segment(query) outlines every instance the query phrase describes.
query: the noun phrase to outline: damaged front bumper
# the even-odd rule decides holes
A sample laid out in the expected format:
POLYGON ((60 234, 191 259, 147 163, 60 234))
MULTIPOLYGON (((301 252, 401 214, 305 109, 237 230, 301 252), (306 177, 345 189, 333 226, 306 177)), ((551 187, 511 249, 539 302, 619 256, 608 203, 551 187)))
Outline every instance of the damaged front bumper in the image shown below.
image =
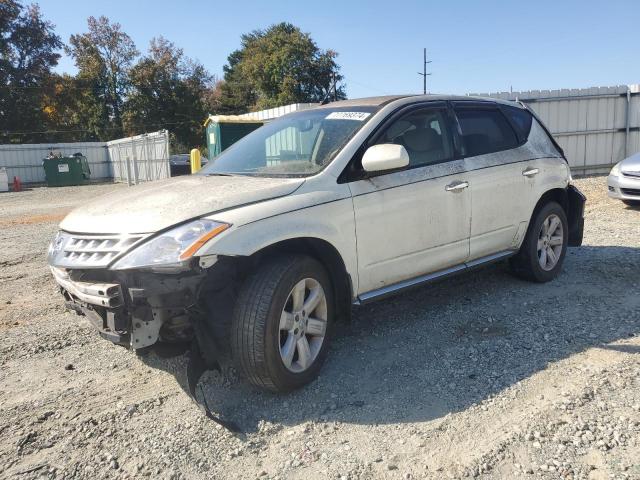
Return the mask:
POLYGON ((228 338, 228 325, 235 298, 235 264, 226 260, 218 261, 217 257, 211 257, 192 263, 189 267, 178 272, 163 273, 146 270, 111 270, 107 268, 77 269, 50 267, 68 308, 89 319, 102 337, 114 343, 136 350, 152 346, 157 342, 191 344, 183 382, 179 382, 202 409, 207 417, 232 431, 240 431, 237 425, 212 413, 203 397, 203 405, 196 399, 196 387, 203 372, 210 369, 219 369, 219 353, 225 351, 225 343, 221 338, 228 338))
POLYGON ((51 267, 51 271, 66 301, 66 306, 81 315, 86 316, 104 338, 114 343, 135 349, 139 349, 151 346, 160 340, 168 342, 187 342, 193 337, 193 328, 189 310, 196 304, 204 273, 192 271, 171 275, 137 271, 122 272, 105 269, 95 269, 79 270, 51 267))

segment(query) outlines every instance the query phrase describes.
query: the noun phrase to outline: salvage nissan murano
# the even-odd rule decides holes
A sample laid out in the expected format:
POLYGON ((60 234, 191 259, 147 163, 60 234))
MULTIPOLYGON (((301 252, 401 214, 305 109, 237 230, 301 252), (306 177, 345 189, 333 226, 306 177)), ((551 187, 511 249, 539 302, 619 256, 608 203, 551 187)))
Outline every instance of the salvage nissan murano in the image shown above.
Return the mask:
POLYGON ((521 103, 482 98, 426 95, 381 97, 336 102, 281 117, 250 133, 194 175, 145 184, 99 198, 67 215, 49 249, 48 260, 67 306, 90 320, 105 339, 140 351, 158 342, 189 343, 208 367, 214 367, 221 358, 230 358, 250 383, 274 391, 289 391, 315 379, 328 352, 331 333, 337 322, 350 318, 352 305, 369 302, 412 287, 493 262, 507 260, 514 275, 535 282, 548 282, 560 274, 567 247, 582 244, 584 197, 574 186, 564 153, 535 114, 521 103))

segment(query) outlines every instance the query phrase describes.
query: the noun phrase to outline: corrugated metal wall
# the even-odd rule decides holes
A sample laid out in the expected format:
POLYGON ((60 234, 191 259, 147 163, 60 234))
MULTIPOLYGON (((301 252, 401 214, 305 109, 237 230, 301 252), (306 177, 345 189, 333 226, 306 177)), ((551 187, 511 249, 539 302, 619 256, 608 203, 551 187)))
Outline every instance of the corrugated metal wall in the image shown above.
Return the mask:
POLYGON ((563 149, 572 168, 578 174, 607 173, 612 165, 640 150, 640 85, 624 85, 611 87, 597 87, 585 89, 570 89, 542 91, 505 92, 479 95, 511 100, 520 100, 533 109, 540 117, 563 149))
POLYGON ((111 164, 114 181, 135 184, 142 182, 170 178, 169 147, 169 136, 167 130, 111 141, 106 144, 111 164))
POLYGON ((102 142, 87 142, 82 143, 38 144, 14 144, 0 145, 0 167, 6 167, 10 183, 14 177, 19 177, 23 183, 40 183, 46 181, 42 164, 44 158, 51 152, 59 152, 65 155, 70 155, 79 152, 86 156, 90 166, 92 179, 111 178, 106 144, 102 142))
POLYGON ((42 161, 51 151, 65 155, 71 155, 78 152, 87 157, 90 167, 92 180, 100 180, 113 178, 117 181, 136 183, 170 177, 169 156, 169 133, 165 130, 158 132, 106 142, 67 143, 51 144, 12 144, 0 145, 0 167, 6 167, 10 183, 16 175, 24 183, 44 183, 45 179, 42 161), (130 159, 130 177, 127 176, 126 159, 130 159))
POLYGON ((292 104, 259 111, 255 112, 251 112, 239 115, 239 117, 249 119, 266 121, 271 120, 292 112, 310 109, 319 105, 316 103, 295 103, 297 104, 292 104))

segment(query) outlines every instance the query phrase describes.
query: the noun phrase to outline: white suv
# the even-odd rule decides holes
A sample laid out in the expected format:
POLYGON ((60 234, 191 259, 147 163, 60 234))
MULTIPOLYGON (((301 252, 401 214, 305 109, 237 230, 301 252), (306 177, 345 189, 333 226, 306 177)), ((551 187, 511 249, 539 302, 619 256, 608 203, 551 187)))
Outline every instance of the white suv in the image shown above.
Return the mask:
POLYGON ((258 129, 231 147, 196 175, 146 184, 100 198, 66 216, 49 250, 49 263, 69 307, 89 318, 105 338, 138 350, 159 342, 190 342, 209 368, 228 353, 239 369, 253 384, 275 391, 286 391, 308 383, 316 376, 328 351, 330 335, 336 322, 349 318, 352 306, 507 257, 516 275, 537 282, 547 282, 559 274, 568 245, 582 244, 584 196, 572 185, 570 171, 562 151, 536 116, 521 104, 480 98, 441 96, 395 96, 342 101, 285 116, 258 129))

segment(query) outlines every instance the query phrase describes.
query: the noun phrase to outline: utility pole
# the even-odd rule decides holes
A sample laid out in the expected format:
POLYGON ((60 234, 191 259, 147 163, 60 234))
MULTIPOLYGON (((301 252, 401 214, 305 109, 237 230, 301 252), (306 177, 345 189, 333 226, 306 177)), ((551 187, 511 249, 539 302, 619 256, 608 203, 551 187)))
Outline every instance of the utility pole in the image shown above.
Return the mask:
POLYGON ((418 72, 418 75, 421 75, 423 78, 423 94, 427 94, 427 82, 426 80, 427 76, 431 75, 431 73, 427 73, 426 68, 427 70, 427 64, 432 62, 431 61, 427 61, 427 57, 426 48, 424 48, 423 51, 423 71, 422 73, 418 72))

